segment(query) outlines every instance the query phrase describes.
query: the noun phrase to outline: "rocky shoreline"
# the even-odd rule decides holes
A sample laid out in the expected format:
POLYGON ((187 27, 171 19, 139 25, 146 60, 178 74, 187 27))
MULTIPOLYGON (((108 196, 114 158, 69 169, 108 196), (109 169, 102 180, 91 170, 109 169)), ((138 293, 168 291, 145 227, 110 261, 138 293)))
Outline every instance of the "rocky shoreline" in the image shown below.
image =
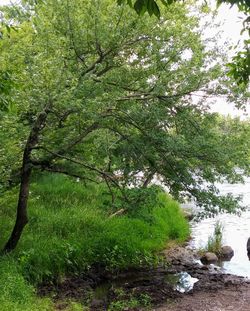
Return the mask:
POLYGON ((198 262, 196 253, 186 247, 173 247, 165 251, 161 254, 168 260, 168 265, 164 265, 150 269, 130 270, 114 275, 103 271, 99 268, 94 269, 86 275, 68 278, 59 284, 45 284, 39 288, 39 294, 43 296, 52 295, 58 310, 66 310, 68 300, 80 301, 90 305, 90 310, 96 311, 107 310, 112 302, 123 300, 125 302, 132 298, 139 300, 146 297, 150 300, 151 308, 149 309, 141 307, 128 307, 123 310, 151 310, 159 308, 164 305, 167 301, 172 303, 186 296, 195 294, 200 292, 205 293, 213 293, 217 291, 226 290, 230 288, 246 287, 250 286, 250 280, 239 276, 223 273, 220 268, 213 265, 204 265, 198 262), (184 293, 179 291, 178 288, 180 281, 177 277, 183 273, 185 273, 191 277, 199 279, 184 293))
POLYGON ((219 267, 215 265, 211 264, 203 264, 198 261, 199 257, 195 251, 187 248, 181 247, 176 247, 169 250, 164 251, 164 254, 169 261, 170 261, 171 267, 168 271, 175 273, 184 271, 188 272, 191 276, 200 280, 194 284, 193 291, 202 290, 208 290, 221 289, 231 285, 250 284, 250 280, 244 277, 226 273, 219 267))

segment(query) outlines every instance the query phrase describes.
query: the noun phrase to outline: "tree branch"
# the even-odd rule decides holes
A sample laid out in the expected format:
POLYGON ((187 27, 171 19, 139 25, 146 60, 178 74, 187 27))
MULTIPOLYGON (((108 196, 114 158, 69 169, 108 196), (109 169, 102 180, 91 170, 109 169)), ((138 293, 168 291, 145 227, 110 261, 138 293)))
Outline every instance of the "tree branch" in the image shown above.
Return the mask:
MULTIPOLYGON (((61 174, 66 175, 68 176, 77 178, 90 181, 98 184, 99 182, 95 180, 88 177, 84 176, 74 173, 69 172, 60 168, 54 167, 46 167, 43 165, 41 165, 43 171, 44 170, 50 172, 52 172, 61 174)), ((36 163, 32 161, 32 164, 34 164, 36 163)), ((37 162, 36 165, 39 165, 37 162)))
MULTIPOLYGON (((112 176, 111 174, 101 170, 93 166, 83 162, 76 159, 71 158, 52 151, 43 146, 37 146, 36 150, 37 149, 41 149, 53 155, 53 159, 58 158, 64 159, 68 161, 86 168, 87 169, 93 171, 97 173, 105 180, 105 178, 109 180, 119 189, 126 200, 127 201, 128 201, 127 197, 118 182, 116 181, 115 176, 112 176)), ((35 164, 39 166, 39 161, 34 161, 33 159, 33 163, 37 163, 35 164)), ((42 164, 42 162, 40 162, 41 166, 42 164)))

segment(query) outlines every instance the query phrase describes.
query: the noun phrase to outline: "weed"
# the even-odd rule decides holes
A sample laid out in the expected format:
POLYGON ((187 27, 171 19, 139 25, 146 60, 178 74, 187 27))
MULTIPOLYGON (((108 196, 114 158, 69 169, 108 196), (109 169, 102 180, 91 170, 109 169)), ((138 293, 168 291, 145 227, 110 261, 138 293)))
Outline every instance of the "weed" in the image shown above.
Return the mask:
POLYGON ((133 297, 127 300, 118 300, 111 303, 108 309, 108 311, 120 311, 129 310, 133 308, 139 307, 140 305, 140 304, 139 300, 133 297))
POLYGON ((214 230, 213 235, 209 236, 207 244, 204 250, 204 251, 208 252, 212 252, 218 255, 219 256, 221 251, 223 239, 223 225, 220 223, 222 222, 217 221, 214 226, 214 230))

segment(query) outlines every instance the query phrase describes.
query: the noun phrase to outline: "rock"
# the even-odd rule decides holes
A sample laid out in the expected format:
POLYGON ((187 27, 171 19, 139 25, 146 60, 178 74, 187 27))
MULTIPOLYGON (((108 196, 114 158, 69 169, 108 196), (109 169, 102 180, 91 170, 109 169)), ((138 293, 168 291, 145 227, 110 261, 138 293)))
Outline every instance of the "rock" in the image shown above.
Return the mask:
POLYGON ((218 261, 218 257, 216 256, 217 255, 211 252, 208 252, 204 254, 201 258, 202 259, 200 259, 203 264, 209 264, 214 263, 218 261))
POLYGON ((247 245, 247 251, 249 255, 250 253, 250 238, 248 238, 247 245))
POLYGON ((183 209, 182 212, 183 210, 183 214, 185 218, 189 221, 193 220, 194 216, 195 216, 193 212, 192 211, 187 209, 183 209))
POLYGON ((166 258, 168 262, 175 266, 182 264, 180 265, 182 265, 186 264, 191 265, 193 264, 195 259, 194 256, 195 255, 193 250, 188 249, 178 246, 165 250, 162 254, 166 257, 166 258))
POLYGON ((221 252, 220 256, 222 260, 230 260, 234 255, 234 250, 229 246, 222 246, 221 251, 221 252))

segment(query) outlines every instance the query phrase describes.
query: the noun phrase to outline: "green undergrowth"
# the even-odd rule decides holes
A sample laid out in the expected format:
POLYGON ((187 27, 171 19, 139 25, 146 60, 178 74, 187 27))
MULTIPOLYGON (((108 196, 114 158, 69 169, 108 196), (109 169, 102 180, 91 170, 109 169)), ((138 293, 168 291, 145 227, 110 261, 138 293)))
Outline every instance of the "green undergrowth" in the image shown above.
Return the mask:
POLYGON ((4 257, 6 258, 1 258, 0 263, 0 311, 33 311, 31 310, 43 311, 52 310, 52 302, 48 299, 43 299, 36 297, 34 287, 25 280, 18 263, 18 261, 9 256, 4 257))
MULTIPOLYGON (((36 305, 35 310, 49 310, 51 304, 46 300, 36 298, 33 287, 44 281, 61 280, 65 275, 81 273, 96 265, 111 271, 116 271, 131 267, 151 265, 157 261, 156 253, 165 247, 166 243, 171 240, 184 241, 189 233, 189 227, 181 212, 177 203, 158 189, 150 192, 155 193, 154 206, 147 204, 147 200, 135 210, 135 207, 122 216, 108 217, 114 212, 110 202, 110 198, 103 185, 98 186, 94 185, 86 186, 79 182, 60 175, 46 175, 32 183, 29 204, 29 223, 26 227, 17 249, 10 255, 0 258, 0 289, 3 294, 0 298, 1 310, 32 310, 32 304, 36 305)), ((4 194, 0 201, 0 242, 2 248, 12 229, 17 198, 17 188, 4 194)))

